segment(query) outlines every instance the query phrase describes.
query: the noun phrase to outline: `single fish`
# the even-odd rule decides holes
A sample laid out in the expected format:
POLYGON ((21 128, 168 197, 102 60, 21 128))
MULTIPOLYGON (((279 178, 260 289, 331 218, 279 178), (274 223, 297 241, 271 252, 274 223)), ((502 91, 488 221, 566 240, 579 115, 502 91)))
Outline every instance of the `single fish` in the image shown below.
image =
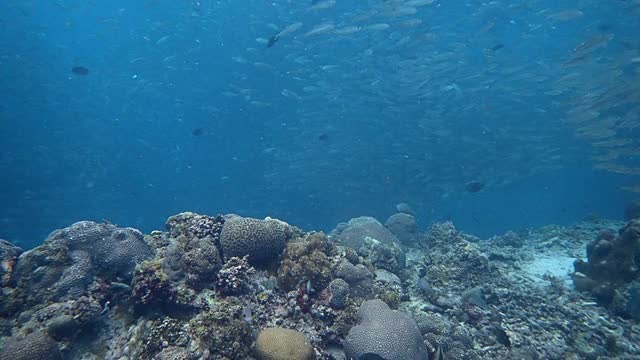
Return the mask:
POLYGON ((557 21, 566 21, 575 19, 583 16, 584 14, 582 11, 575 9, 571 10, 568 10, 555 13, 548 15, 547 14, 547 19, 557 21))
POLYGON ((279 38, 278 34, 274 34, 274 35, 270 37, 267 43, 267 47, 272 47, 279 39, 279 38))
POLYGON ((482 190, 485 186, 485 184, 481 182, 477 181, 473 181, 466 184, 465 189, 468 192, 472 193, 476 193, 482 190))
POLYGON ((312 1, 312 5, 309 11, 313 11, 330 8, 334 6, 335 6, 336 2, 335 0, 314 0, 316 1, 312 1))
POLYGON ((165 42, 172 36, 169 35, 167 35, 162 37, 156 41, 155 45, 159 45, 165 42))
POLYGON ((303 26, 303 23, 301 22, 296 22, 294 23, 289 25, 283 29, 278 33, 276 35, 279 37, 285 36, 289 34, 294 32, 299 29, 303 26))
POLYGON ((88 68, 81 66, 73 66, 71 70, 73 74, 84 76, 88 75, 90 72, 88 68))
POLYGON ((316 26, 306 33, 305 32, 305 36, 308 36, 320 34, 332 31, 335 27, 334 24, 330 23, 325 23, 316 26))
POLYGON ((192 135, 197 137, 205 134, 205 129, 200 127, 192 130, 192 135))

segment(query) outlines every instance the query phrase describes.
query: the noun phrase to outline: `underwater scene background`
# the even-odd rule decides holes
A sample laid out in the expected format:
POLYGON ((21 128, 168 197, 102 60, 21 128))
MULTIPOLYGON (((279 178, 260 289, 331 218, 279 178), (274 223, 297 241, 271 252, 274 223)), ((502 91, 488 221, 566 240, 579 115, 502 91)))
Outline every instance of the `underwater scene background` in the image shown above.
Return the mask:
POLYGON ((233 212, 249 216, 279 216, 307 228, 328 230, 336 223, 357 215, 389 216, 400 201, 419 209, 421 224, 450 219, 467 231, 486 237, 510 229, 553 223, 565 224, 590 216, 621 218, 621 208, 634 195, 617 188, 637 184, 637 170, 610 172, 612 163, 637 167, 637 133, 638 26, 635 2, 419 2, 415 7, 398 1, 320 2, 320 6, 296 1, 108 2, 55 1, 5 1, 2 5, 2 107, 0 168, 3 175, 1 222, 2 236, 30 247, 39 243, 51 230, 81 219, 102 219, 151 231, 167 216, 180 211, 233 212), (464 185, 475 180, 487 184, 481 193, 466 193, 464 185), (295 29, 268 48, 268 39, 293 24, 295 29), (633 140, 615 147, 591 145, 611 138, 633 140), (74 66, 86 69, 86 74, 73 73, 74 66))
POLYGON ((248 1, 185 0, 181 1, 5 0, 0 3, 0 331, 0 360, 114 359, 195 360, 313 360, 640 359, 640 0, 594 1, 294 0, 248 1))

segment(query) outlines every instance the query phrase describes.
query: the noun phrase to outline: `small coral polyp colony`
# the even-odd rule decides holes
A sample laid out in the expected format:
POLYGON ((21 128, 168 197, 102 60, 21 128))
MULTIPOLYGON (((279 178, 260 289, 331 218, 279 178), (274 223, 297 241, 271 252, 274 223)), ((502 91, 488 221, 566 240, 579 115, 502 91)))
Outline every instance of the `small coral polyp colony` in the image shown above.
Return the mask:
MULTIPOLYGON (((633 354, 637 349, 638 332, 628 331, 639 311, 638 271, 640 220, 632 220, 616 235, 605 231, 587 246, 588 262, 577 262, 573 279, 579 291, 567 288, 551 276, 548 284, 536 285, 510 276, 532 252, 540 233, 518 234, 511 232, 484 242, 456 230, 452 223, 437 223, 421 233, 411 210, 395 214, 384 224, 365 216, 338 225, 331 233, 305 232, 278 219, 255 219, 232 215, 210 216, 185 212, 168 218, 165 230, 145 235, 135 229, 118 227, 112 224, 83 221, 52 233, 39 247, 26 251, 1 239, 0 359, 263 359, 267 360, 344 359, 381 359, 398 360, 514 358, 592 358, 633 354), (594 319, 583 328, 572 327, 566 319, 594 319), (602 321, 608 321, 611 331, 591 331, 602 321), (608 307, 579 306, 593 299, 608 307), (565 325, 540 326, 557 322, 565 325), (614 318, 617 314, 632 320, 614 318)), ((589 225, 592 235, 603 229, 589 225)))

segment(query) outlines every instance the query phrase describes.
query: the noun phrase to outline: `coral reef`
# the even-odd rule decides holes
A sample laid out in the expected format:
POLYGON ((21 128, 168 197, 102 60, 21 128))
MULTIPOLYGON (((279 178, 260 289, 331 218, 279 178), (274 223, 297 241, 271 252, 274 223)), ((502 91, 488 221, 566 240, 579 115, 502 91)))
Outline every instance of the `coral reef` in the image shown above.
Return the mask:
POLYGON ((220 235, 220 242, 225 260, 234 257, 241 257, 248 255, 250 261, 260 262, 264 262, 275 259, 280 255, 285 248, 288 241, 300 235, 300 230, 282 221, 269 218, 262 220, 250 218, 234 217, 225 222, 220 235))
POLYGON ((437 223, 400 247, 395 235, 368 217, 338 226, 329 238, 320 232, 305 233, 276 220, 248 220, 237 215, 211 216, 183 212, 167 220, 167 231, 154 231, 142 238, 138 232, 105 224, 83 222, 53 233, 44 244, 25 252, 7 242, 0 242, 3 287, 0 299, 0 358, 37 359, 217 359, 221 360, 278 359, 394 359, 578 359, 635 358, 640 351, 640 335, 634 315, 640 313, 640 280, 636 271, 640 219, 625 224, 601 220, 580 223, 570 227, 550 226, 497 236, 484 241, 459 231, 450 223, 437 223), (568 275, 575 259, 586 257, 588 262, 577 262, 573 282, 582 292, 575 290, 568 275), (104 260, 95 257, 120 243, 124 247, 104 260), (230 257, 223 247, 227 242, 246 254, 230 257), (129 253, 137 246, 143 246, 142 255, 129 253), (99 238, 108 244, 88 246, 99 238), (346 245, 356 237, 357 249, 346 245), (243 230, 233 229, 236 220, 243 230), (594 297, 606 307, 596 305, 594 297))
POLYGON ((332 274, 333 264, 330 258, 335 255, 338 250, 330 242, 323 232, 309 234, 304 238, 289 243, 282 257, 277 273, 278 284, 284 291, 290 291, 300 286, 309 282, 312 287, 319 289, 324 289, 332 279, 332 274))
POLYGON ((195 237, 190 238, 182 234, 173 239, 166 248, 163 254, 163 271, 174 281, 183 281, 189 286, 196 289, 201 289, 212 286, 216 278, 216 274, 222 267, 222 260, 213 238, 207 235, 203 238, 195 237))
POLYGON ((428 360, 428 355, 419 328, 411 316, 391 309, 383 302, 379 300, 371 300, 363 303, 358 311, 359 322, 349 332, 345 340, 344 347, 347 358, 356 359, 374 358, 379 359, 405 359, 428 360))
POLYGON ((250 290, 250 277, 255 273, 255 269, 249 264, 248 256, 241 257, 243 258, 233 257, 227 260, 222 269, 218 272, 216 286, 217 290, 226 295, 239 295, 245 293, 250 290))
POLYGON ((320 301, 325 304, 335 309, 343 309, 346 305, 347 300, 349 293, 349 284, 343 279, 338 278, 331 281, 328 286, 324 289, 320 295, 320 301))
POLYGON ((176 238, 181 235, 185 236, 188 238, 204 238, 208 237, 212 239, 214 244, 218 244, 221 231, 225 221, 224 217, 220 215, 213 217, 190 212, 184 212, 170 217, 166 222, 166 227, 169 233, 170 237, 176 238))
POLYGON ((316 355, 314 350, 306 336, 298 331, 290 329, 280 328, 270 328, 262 330, 258 335, 256 342, 256 355, 259 360, 316 360, 316 355))
POLYGON ((132 296, 140 305, 151 305, 172 304, 176 302, 178 297, 177 290, 170 282, 168 277, 162 271, 160 262, 148 261, 141 264, 136 270, 133 282, 132 296))
POLYGON ((226 298, 228 299, 215 302, 208 311, 203 312, 194 317, 190 322, 189 326, 191 335, 194 338, 193 343, 198 346, 202 353, 211 354, 211 358, 216 359, 242 359, 249 358, 252 352, 252 345, 254 338, 252 331, 251 325, 245 317, 244 308, 238 301, 232 298, 226 298))

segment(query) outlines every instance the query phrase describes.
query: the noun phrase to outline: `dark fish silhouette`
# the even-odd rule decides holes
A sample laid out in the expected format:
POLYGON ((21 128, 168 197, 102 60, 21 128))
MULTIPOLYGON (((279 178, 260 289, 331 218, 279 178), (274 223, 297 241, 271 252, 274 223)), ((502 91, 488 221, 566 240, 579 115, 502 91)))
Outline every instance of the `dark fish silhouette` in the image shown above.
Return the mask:
POLYGON ((485 184, 481 182, 477 181, 473 181, 466 184, 465 189, 468 192, 475 193, 481 191, 485 186, 485 184))
POLYGON ((88 68, 81 66, 74 66, 71 70, 73 74, 85 76, 89 74, 89 72, 90 72, 88 68))
POLYGON ((197 128, 193 129, 192 132, 191 132, 193 136, 200 136, 205 134, 205 129, 203 128, 197 128))
POLYGON ((502 49, 504 46, 504 44, 498 44, 494 46, 491 49, 492 51, 496 51, 502 49))
POLYGON ((267 47, 272 47, 279 39, 279 38, 278 34, 274 34, 276 35, 271 36, 269 40, 268 39, 267 47))
POLYGON ((329 134, 325 133, 321 133, 321 134, 317 136, 317 139, 324 142, 330 140, 330 138, 329 134))

